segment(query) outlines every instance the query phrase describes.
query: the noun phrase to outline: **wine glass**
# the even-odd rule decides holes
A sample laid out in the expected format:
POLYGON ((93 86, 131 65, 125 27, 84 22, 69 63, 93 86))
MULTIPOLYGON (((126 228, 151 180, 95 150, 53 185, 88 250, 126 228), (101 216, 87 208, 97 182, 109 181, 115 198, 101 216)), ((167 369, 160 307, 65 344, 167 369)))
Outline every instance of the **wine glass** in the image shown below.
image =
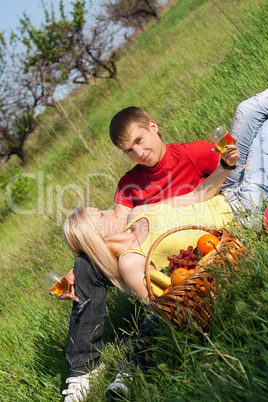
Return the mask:
MULTIPOLYGON (((60 273, 54 270, 52 270, 46 277, 44 280, 45 283, 49 289, 51 291, 55 293, 59 296, 63 295, 69 292, 70 286, 70 284, 65 276, 61 275, 60 273)), ((90 300, 90 299, 85 300, 87 301, 82 302, 78 301, 78 307, 79 305, 78 313, 79 313, 83 310, 85 306, 90 300)))
POLYGON ((49 289, 55 293, 60 296, 68 292, 70 287, 70 285, 66 277, 54 270, 52 270, 47 276, 44 280, 49 289))
MULTIPOLYGON (((228 131, 224 126, 221 125, 215 129, 210 133, 209 134, 212 141, 215 146, 220 152, 221 154, 225 154, 227 151, 225 147, 227 145, 233 144, 234 143, 234 139, 233 138, 228 131)), ((236 165, 238 169, 238 171, 240 171, 246 168, 247 164, 248 163, 242 164, 238 161, 236 165)))
POLYGON ((226 148, 224 147, 227 145, 233 144, 234 141, 227 129, 223 126, 221 125, 215 129, 209 134, 212 141, 217 149, 223 154, 227 152, 226 148))

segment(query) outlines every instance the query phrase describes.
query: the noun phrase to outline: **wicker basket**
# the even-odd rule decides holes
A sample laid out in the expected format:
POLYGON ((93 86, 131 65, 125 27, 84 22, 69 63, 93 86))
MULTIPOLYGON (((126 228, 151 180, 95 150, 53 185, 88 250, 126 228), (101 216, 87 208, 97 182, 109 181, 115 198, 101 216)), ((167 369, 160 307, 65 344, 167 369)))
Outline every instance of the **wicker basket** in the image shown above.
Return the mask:
POLYGON ((149 298, 149 307, 155 313, 163 316, 173 323, 180 325, 183 329, 187 328, 192 320, 202 327, 204 331, 208 331, 212 320, 212 312, 207 291, 213 298, 217 298, 215 280, 204 268, 213 262, 225 266, 222 256, 224 253, 224 259, 228 259, 233 264, 238 264, 237 260, 237 256, 242 254, 244 250, 244 245, 225 229, 215 229, 203 226, 188 225, 174 228, 162 234, 152 245, 148 253, 145 265, 145 275, 149 298), (203 264, 197 268, 195 272, 178 285, 171 287, 167 293, 159 297, 155 297, 152 290, 149 272, 149 268, 153 252, 159 243, 166 237, 176 232, 184 230, 193 230, 205 231, 220 238, 220 242, 210 254, 203 264))

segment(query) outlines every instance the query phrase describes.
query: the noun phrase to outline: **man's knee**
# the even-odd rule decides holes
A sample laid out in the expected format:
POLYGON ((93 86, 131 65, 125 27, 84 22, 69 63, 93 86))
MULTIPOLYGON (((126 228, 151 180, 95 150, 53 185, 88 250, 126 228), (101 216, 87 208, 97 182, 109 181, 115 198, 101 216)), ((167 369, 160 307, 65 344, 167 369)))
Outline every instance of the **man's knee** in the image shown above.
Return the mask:
POLYGON ((238 106, 236 110, 236 113, 241 114, 248 117, 249 118, 254 118, 262 116, 262 121, 266 120, 268 116, 268 89, 260 93, 255 95, 241 102, 238 106))
POLYGON ((247 116, 249 119, 252 115, 253 117, 258 109, 258 104, 257 100, 253 99, 255 98, 253 97, 246 100, 245 100, 239 104, 236 110, 236 114, 243 114, 241 115, 246 116, 247 116))

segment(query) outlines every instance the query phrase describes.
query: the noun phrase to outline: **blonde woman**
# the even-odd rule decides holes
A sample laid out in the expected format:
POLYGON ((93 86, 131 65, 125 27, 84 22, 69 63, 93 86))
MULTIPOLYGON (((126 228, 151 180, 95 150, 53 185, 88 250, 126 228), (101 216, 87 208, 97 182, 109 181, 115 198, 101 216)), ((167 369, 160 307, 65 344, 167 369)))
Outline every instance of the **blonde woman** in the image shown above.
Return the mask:
MULTIPOLYGON (((85 254, 113 284, 123 291, 136 294, 139 298, 147 297, 147 289, 143 283, 146 257, 148 251, 155 239, 167 230, 177 226, 193 224, 221 227, 229 223, 234 217, 232 210, 225 197, 217 195, 208 201, 181 207, 175 208, 167 204, 156 204, 145 207, 135 207, 128 216, 128 225, 124 228, 124 221, 117 216, 113 210, 105 211, 85 205, 78 208, 67 217, 64 226, 64 234, 65 240, 72 251, 77 255, 85 254)), ((181 248, 186 248, 190 245, 196 246, 198 238, 206 232, 194 230, 189 230, 181 232, 177 232, 165 239, 158 245, 153 254, 151 267, 160 270, 168 265, 167 257, 173 254, 177 254, 181 248)), ((90 373, 77 377, 71 377, 72 388, 62 392, 71 395, 81 392, 88 393, 90 388, 90 379, 92 375, 97 375, 98 371, 94 370, 90 373)), ((108 386, 106 390, 107 395, 125 395, 129 392, 124 380, 129 374, 120 372, 116 376, 115 381, 108 386)), ((137 342, 143 344, 144 339, 150 335, 152 325, 151 321, 146 318, 142 324, 137 342)), ((97 312, 91 316, 96 316, 97 312)))
MULTIPOLYGON (((162 233, 174 227, 190 224, 205 225, 217 227, 222 227, 229 223, 233 218, 232 210, 224 196, 217 195, 208 201, 183 207, 175 208, 167 204, 156 204, 146 208, 142 207, 143 213, 140 207, 134 208, 129 215, 127 227, 122 229, 122 222, 115 214, 113 210, 105 211, 85 205, 75 210, 67 219, 64 225, 64 236, 68 245, 75 254, 85 253, 100 269, 105 276, 109 278, 112 283, 120 289, 129 293, 133 292, 141 298, 147 297, 147 290, 143 282, 146 256, 152 244, 162 233)), ((152 268, 160 270, 168 265, 167 257, 191 245, 195 248, 198 238, 206 232, 194 230, 189 230, 175 233, 159 244, 152 257, 152 268)))

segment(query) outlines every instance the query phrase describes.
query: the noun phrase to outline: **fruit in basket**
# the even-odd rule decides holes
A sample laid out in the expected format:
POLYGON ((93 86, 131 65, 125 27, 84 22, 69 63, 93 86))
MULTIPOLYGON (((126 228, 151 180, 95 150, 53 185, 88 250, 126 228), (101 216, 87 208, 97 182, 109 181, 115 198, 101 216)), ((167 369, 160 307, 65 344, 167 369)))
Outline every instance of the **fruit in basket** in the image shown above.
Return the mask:
MULTIPOLYGON (((158 297, 162 295, 164 291, 164 289, 159 286, 152 281, 151 280, 151 285, 153 293, 155 297, 158 297)), ((147 284, 145 279, 145 277, 143 281, 145 286, 147 287, 147 284)))
POLYGON ((202 266, 205 261, 211 256, 212 252, 213 250, 214 252, 214 249, 208 253, 201 258, 198 263, 198 266, 202 266))
POLYGON ((173 286, 180 284, 180 283, 190 275, 190 271, 189 273, 188 269, 183 268, 179 268, 175 270, 174 270, 171 275, 171 281, 173 286))
MULTIPOLYGON (((171 282, 171 278, 163 273, 154 269, 149 269, 149 272, 151 283, 152 288, 154 296, 158 297, 165 293, 165 289, 170 288, 172 283, 171 282)), ((144 283, 146 287, 147 285, 146 280, 144 277, 144 283)))
POLYGON ((219 242, 220 241, 218 237, 214 235, 210 234, 205 234, 198 239, 197 246, 198 250, 202 253, 203 256, 207 254, 211 251, 215 249, 215 248, 219 242))
POLYGON ((168 292, 172 287, 172 285, 170 286, 163 291, 162 295, 165 295, 167 292, 168 294, 168 292))
POLYGON ((190 274, 195 273, 196 269, 197 268, 191 268, 189 269, 188 270, 188 271, 190 274))
POLYGON ((180 268, 191 269, 195 268, 198 263, 198 255, 196 249, 193 249, 193 246, 189 246, 187 250, 181 249, 178 255, 173 255, 167 258, 169 262, 169 267, 173 270, 180 268))
POLYGON ((163 273, 154 269, 149 269, 150 278, 155 284, 159 286, 163 289, 165 289, 171 285, 171 278, 163 273))
POLYGON ((163 288, 162 288, 154 283, 152 281, 151 284, 154 296, 157 297, 161 296, 162 295, 164 291, 163 288))

